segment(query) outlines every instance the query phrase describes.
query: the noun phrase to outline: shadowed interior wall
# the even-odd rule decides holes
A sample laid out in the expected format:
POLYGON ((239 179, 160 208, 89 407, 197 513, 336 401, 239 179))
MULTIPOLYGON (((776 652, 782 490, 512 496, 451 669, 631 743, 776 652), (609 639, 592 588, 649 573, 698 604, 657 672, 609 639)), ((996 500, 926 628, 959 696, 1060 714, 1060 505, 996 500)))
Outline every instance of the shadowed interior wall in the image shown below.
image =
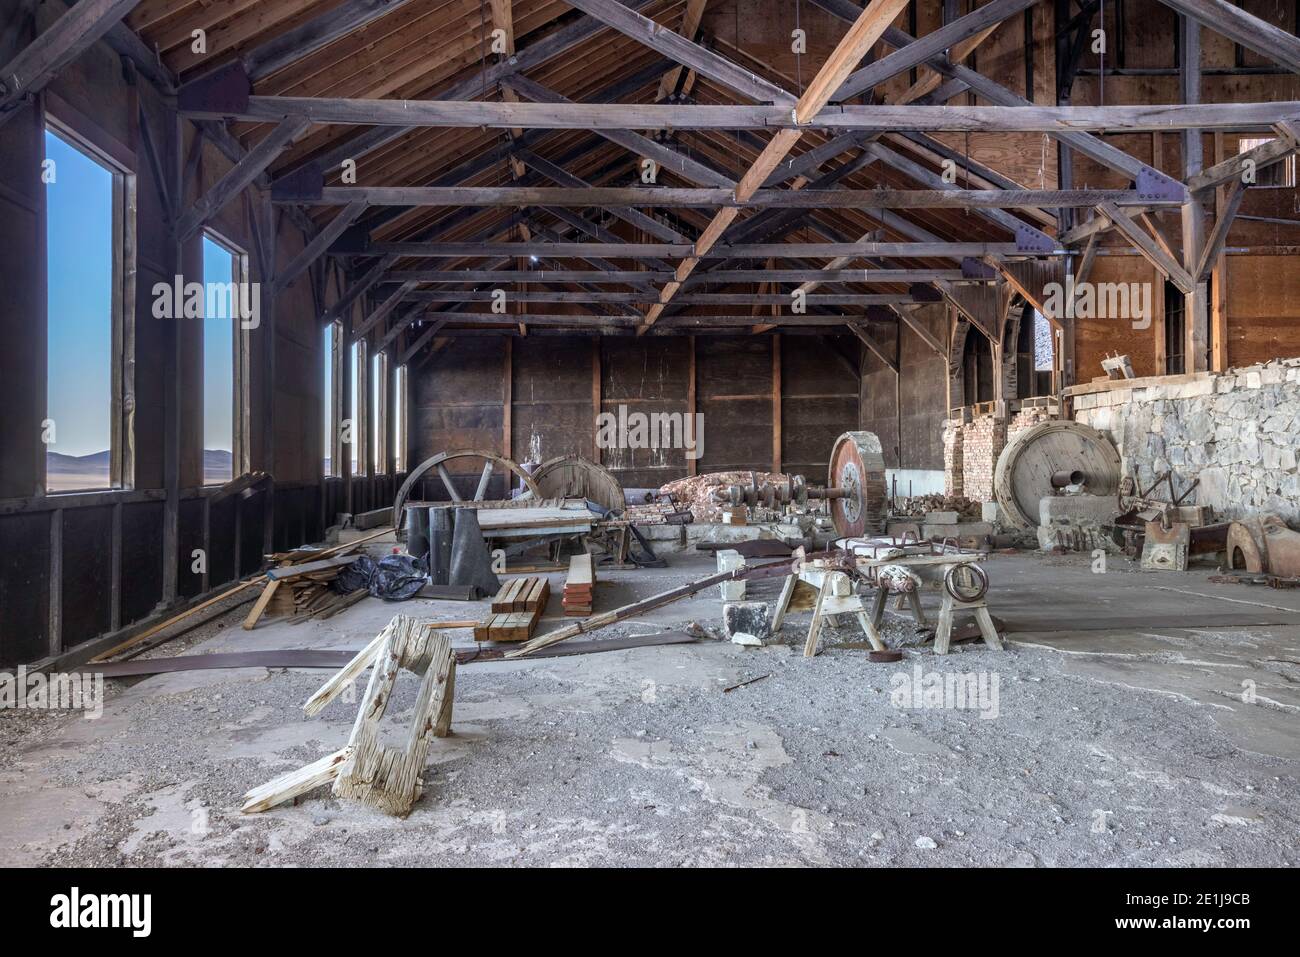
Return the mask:
MULTIPOLYGON (((703 454, 695 463, 698 472, 732 469, 771 470, 775 464, 774 421, 781 419, 779 455, 784 467, 823 481, 831 448, 840 433, 858 428, 858 343, 850 336, 781 335, 778 365, 773 365, 777 336, 553 337, 452 337, 431 359, 411 372, 411 434, 413 464, 445 450, 475 448, 507 453, 518 462, 540 462, 561 455, 598 456, 626 488, 652 488, 689 474, 686 448, 629 448, 626 443, 597 449, 597 410, 620 422, 619 415, 689 414, 693 349, 695 411, 703 416, 703 454)), ((477 466, 468 460, 449 470, 461 478, 462 494, 472 491, 477 466)), ((444 490, 426 482, 426 495, 445 498, 444 490)))

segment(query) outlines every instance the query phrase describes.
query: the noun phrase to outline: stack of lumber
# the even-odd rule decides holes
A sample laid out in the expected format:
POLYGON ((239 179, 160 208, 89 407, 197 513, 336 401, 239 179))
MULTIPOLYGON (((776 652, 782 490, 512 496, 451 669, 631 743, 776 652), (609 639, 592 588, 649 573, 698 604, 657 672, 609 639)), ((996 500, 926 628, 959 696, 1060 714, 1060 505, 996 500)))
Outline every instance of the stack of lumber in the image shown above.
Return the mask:
POLYGON ((564 613, 568 616, 583 616, 592 614, 595 579, 595 566, 590 552, 571 557, 568 573, 564 587, 563 600, 564 613))
POLYGON ((297 564, 290 564, 270 569, 265 573, 266 583, 263 591, 244 623, 244 629, 252 629, 264 614, 301 621, 320 615, 328 616, 334 614, 363 597, 366 590, 342 596, 331 588, 331 584, 338 576, 343 567, 357 560, 357 555, 338 555, 333 557, 297 564))
POLYGON ((549 582, 543 577, 525 577, 504 582, 492 601, 491 614, 487 620, 474 626, 474 637, 476 641, 524 641, 531 638, 550 598, 549 582))

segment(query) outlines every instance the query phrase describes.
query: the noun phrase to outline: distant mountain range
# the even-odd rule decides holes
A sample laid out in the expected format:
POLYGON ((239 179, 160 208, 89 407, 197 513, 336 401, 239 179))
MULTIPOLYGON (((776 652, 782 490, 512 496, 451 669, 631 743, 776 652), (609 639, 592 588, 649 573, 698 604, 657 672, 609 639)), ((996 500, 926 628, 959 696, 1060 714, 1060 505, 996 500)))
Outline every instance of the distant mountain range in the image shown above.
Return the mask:
MULTIPOLYGON (((79 456, 47 451, 46 458, 47 486, 53 491, 94 488, 102 488, 108 485, 110 466, 110 452, 106 450, 79 456)), ((232 476, 233 458, 230 451, 204 449, 203 456, 204 484, 213 484, 229 480, 232 476)))

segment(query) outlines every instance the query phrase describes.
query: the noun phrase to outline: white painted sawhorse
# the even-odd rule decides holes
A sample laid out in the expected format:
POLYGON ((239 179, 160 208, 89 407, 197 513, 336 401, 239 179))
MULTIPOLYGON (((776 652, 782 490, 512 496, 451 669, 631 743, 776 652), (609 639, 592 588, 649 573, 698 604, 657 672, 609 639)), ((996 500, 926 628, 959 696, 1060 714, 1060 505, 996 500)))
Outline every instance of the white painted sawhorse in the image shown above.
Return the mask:
POLYGON ((938 624, 934 640, 934 653, 939 656, 948 654, 950 647, 954 613, 973 612, 985 644, 995 650, 1003 650, 1003 646, 988 609, 984 597, 972 602, 963 602, 955 599, 944 589, 938 624))

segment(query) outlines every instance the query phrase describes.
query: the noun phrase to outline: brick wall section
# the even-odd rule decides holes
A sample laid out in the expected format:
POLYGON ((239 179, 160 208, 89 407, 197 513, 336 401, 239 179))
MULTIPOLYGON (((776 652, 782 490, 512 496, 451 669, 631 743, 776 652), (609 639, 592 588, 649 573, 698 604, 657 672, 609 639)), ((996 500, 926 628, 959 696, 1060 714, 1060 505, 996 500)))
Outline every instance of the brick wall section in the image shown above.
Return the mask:
POLYGON ((943 444, 945 496, 959 497, 964 495, 963 464, 963 448, 964 426, 960 419, 949 419, 944 421, 942 438, 943 444))
POLYGON ((1007 432, 1006 424, 990 414, 975 418, 963 428, 963 495, 975 501, 985 502, 993 500, 993 473, 998 457, 1006 444, 1007 432))

